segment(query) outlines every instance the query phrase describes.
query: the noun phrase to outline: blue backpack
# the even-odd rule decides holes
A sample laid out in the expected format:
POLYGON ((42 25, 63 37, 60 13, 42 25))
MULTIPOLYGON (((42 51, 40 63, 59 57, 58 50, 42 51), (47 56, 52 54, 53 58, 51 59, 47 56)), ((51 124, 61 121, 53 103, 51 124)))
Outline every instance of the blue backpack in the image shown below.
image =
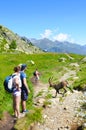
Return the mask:
POLYGON ((12 81, 12 80, 15 75, 10 75, 6 77, 3 84, 4 86, 4 88, 7 92, 12 93, 13 92, 12 81))

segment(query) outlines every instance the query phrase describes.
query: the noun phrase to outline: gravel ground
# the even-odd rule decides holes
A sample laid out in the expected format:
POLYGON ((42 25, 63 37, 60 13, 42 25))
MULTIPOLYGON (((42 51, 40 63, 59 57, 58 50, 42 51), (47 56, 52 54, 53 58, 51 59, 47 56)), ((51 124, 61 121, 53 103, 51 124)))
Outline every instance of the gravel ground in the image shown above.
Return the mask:
MULTIPOLYGON (((79 116, 79 112, 82 101, 83 103, 84 97, 84 96, 82 92, 77 91, 73 91, 73 92, 72 94, 69 90, 65 95, 65 97, 62 97, 62 95, 58 94, 56 98, 52 98, 48 101, 52 103, 46 107, 43 111, 43 116, 44 120, 43 123, 39 123, 34 126, 33 130, 77 130, 77 126, 80 126, 82 121, 82 116, 80 119, 79 116)), ((43 95, 46 95, 47 91, 51 91, 50 92, 53 96, 55 92, 55 90, 51 89, 52 90, 48 90, 48 85, 43 85, 42 83, 38 83, 38 84, 34 86, 35 90, 35 96, 40 92, 43 92, 41 96, 37 97, 35 97, 34 102, 35 102, 35 103, 38 107, 43 105, 44 100, 43 100, 45 96, 43 95)))

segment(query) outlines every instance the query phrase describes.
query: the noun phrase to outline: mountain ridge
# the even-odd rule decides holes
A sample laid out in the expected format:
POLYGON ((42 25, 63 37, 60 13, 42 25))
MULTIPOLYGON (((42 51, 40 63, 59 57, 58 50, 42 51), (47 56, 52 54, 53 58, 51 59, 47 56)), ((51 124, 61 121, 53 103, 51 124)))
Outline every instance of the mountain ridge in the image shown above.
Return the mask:
POLYGON ((35 45, 39 47, 43 50, 47 51, 48 52, 53 52, 68 53, 72 53, 77 54, 86 55, 86 45, 81 45, 74 43, 69 42, 67 41, 63 42, 57 41, 53 41, 46 38, 42 39, 37 39, 39 40, 35 39, 31 39, 31 42, 35 45))
POLYGON ((20 52, 32 54, 33 53, 39 53, 43 52, 41 49, 32 44, 30 40, 25 37, 23 37, 19 36, 16 32, 16 34, 7 28, 1 25, 0 26, 0 52, 20 52))
POLYGON ((3 52, 20 52, 29 54, 38 53, 43 53, 43 51, 46 52, 64 53, 71 53, 83 55, 86 55, 86 45, 81 45, 74 43, 69 42, 67 41, 63 42, 57 41, 53 41, 47 38, 41 39, 30 38, 30 39, 24 36, 20 36, 16 33, 15 33, 9 29, 1 25, 0 26, 0 50, 1 54, 3 52))

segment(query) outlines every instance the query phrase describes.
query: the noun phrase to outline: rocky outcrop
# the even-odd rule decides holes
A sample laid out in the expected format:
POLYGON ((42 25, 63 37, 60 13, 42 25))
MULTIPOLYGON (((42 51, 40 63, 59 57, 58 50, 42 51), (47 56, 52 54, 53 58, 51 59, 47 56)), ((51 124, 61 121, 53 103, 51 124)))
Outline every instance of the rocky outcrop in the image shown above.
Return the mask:
POLYGON ((20 36, 17 34, 16 34, 7 28, 1 25, 0 26, 0 52, 22 52, 31 54, 34 53, 42 53, 43 51, 39 48, 33 45, 30 41, 31 40, 26 40, 25 38, 20 36), (10 46, 14 40, 14 43, 15 41, 16 47, 15 48, 11 46, 11 49, 10 46))

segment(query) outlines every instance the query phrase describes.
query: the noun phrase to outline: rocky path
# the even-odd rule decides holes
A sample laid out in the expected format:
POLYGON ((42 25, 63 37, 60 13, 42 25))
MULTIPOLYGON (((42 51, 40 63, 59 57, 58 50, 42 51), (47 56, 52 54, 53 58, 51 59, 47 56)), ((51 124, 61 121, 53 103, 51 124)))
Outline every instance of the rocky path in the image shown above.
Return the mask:
POLYGON ((14 130, 14 128, 13 128, 16 122, 16 120, 14 120, 13 116, 12 116, 7 112, 5 112, 3 116, 3 118, 4 119, 0 120, 0 130, 14 130))
MULTIPOLYGON (((83 97, 83 93, 82 92, 74 91, 72 94, 69 90, 66 95, 64 96, 66 97, 62 97, 62 95, 58 94, 56 98, 50 98, 49 101, 50 102, 52 103, 50 104, 43 110, 43 114, 44 122, 40 124, 39 122, 36 126, 35 126, 33 130, 77 130, 77 126, 80 126, 81 120, 83 119, 79 118, 78 117, 78 111, 80 108, 80 104, 82 101, 83 97)), ((35 97, 34 101, 36 105, 41 106, 43 106, 43 102, 45 101, 44 97, 46 96, 47 90, 48 92, 51 91, 50 92, 53 96, 55 92, 55 90, 48 90, 48 86, 46 83, 45 85, 39 82, 38 84, 34 86, 35 92, 35 97), (41 95, 36 97, 37 94, 41 92, 42 93, 41 95)))
MULTIPOLYGON (((49 84, 44 84, 40 82, 36 83, 38 84, 34 84, 34 103, 36 107, 41 107, 45 108, 43 110, 43 121, 42 123, 38 123, 30 130, 77 130, 77 126, 79 126, 81 125, 82 117, 80 119, 79 116, 81 103, 83 102, 84 98, 83 92, 75 91, 72 93, 68 90, 64 97, 61 96, 63 95, 58 94, 56 98, 50 97, 52 98, 50 98, 46 100, 50 103, 45 106, 47 107, 43 107, 43 106, 46 99, 45 97, 49 94, 51 94, 53 97, 55 93, 55 91, 52 87, 52 89, 47 89, 49 88, 49 84)), ((14 130, 13 127, 15 123, 13 117, 11 116, 7 113, 6 112, 3 121, 0 122, 0 130, 14 130)))

